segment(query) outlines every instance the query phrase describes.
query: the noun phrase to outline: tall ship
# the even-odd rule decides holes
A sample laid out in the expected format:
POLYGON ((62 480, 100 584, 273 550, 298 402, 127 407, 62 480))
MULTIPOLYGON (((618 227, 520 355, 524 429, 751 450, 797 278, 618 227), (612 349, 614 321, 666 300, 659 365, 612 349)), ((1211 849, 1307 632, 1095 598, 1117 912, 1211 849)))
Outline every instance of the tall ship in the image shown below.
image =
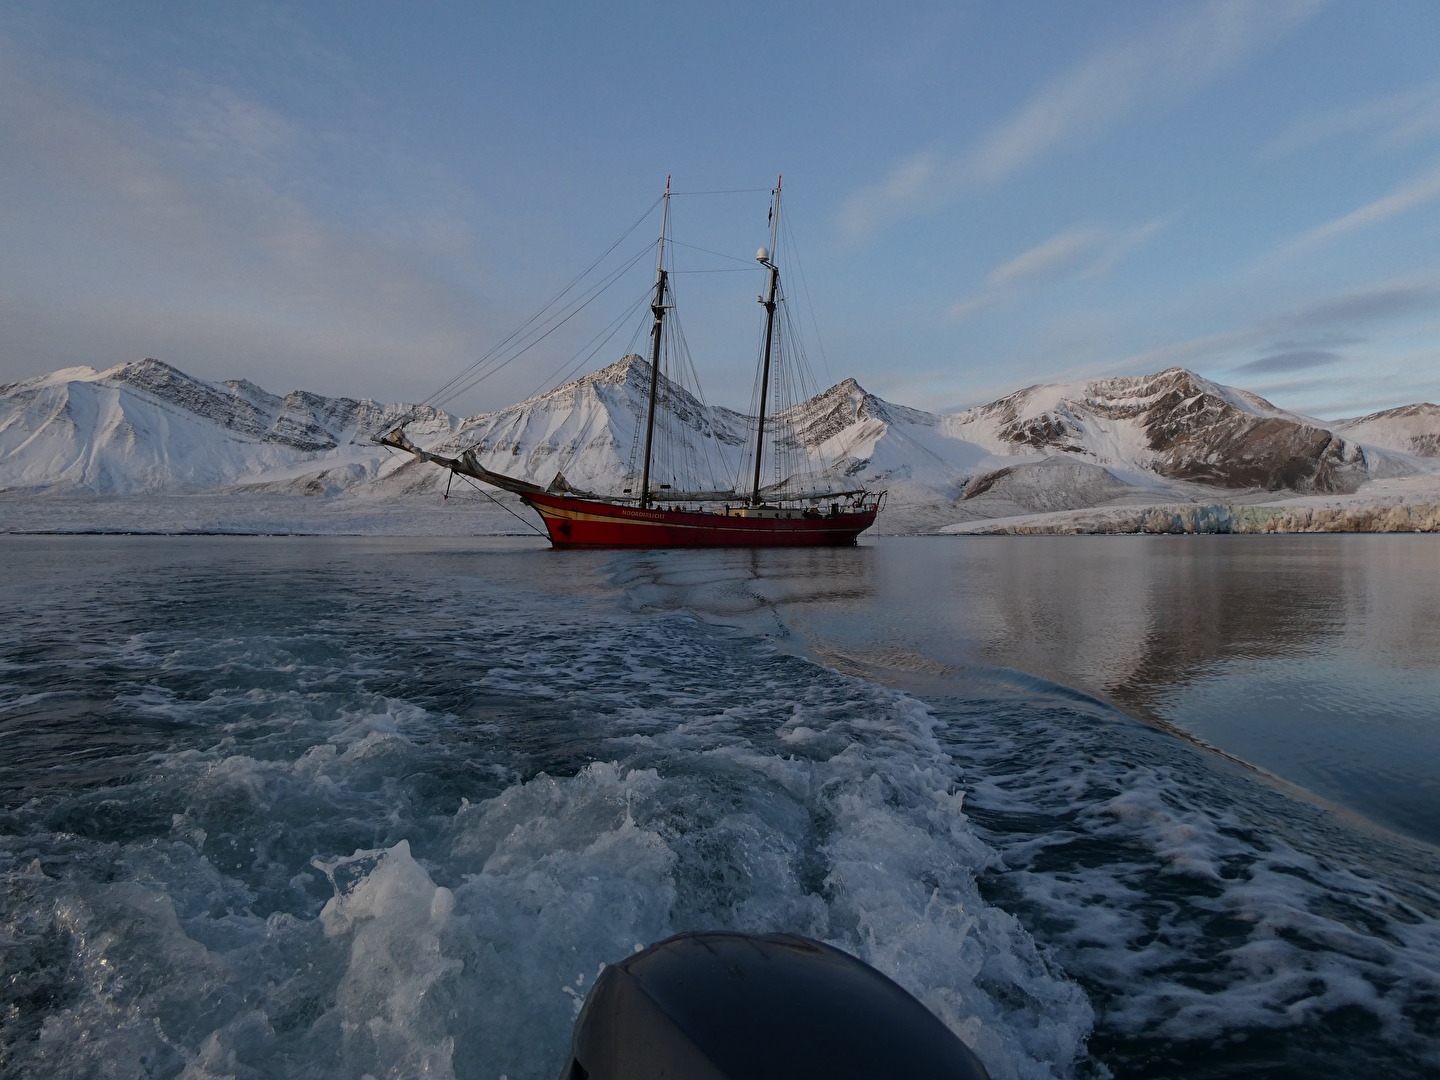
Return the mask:
POLYGON ((649 305, 647 387, 643 424, 636 432, 637 469, 622 481, 618 493, 593 492, 572 487, 560 472, 545 486, 485 467, 473 447, 452 456, 427 451, 407 439, 402 424, 377 441, 461 476, 512 493, 539 515, 555 547, 850 546, 876 520, 886 493, 819 483, 826 478, 794 473, 765 482, 766 470, 779 464, 776 429, 783 427, 785 412, 772 409, 781 342, 777 315, 784 301, 779 267, 773 256, 780 237, 780 180, 770 194, 770 246, 760 248, 755 257, 765 273, 765 287, 758 300, 765 310, 756 384, 758 404, 744 473, 727 486, 683 491, 659 481, 656 468, 657 430, 667 430, 666 410, 689 396, 671 391, 664 364, 674 305, 668 262, 671 189, 667 178, 657 244, 655 279, 649 305))

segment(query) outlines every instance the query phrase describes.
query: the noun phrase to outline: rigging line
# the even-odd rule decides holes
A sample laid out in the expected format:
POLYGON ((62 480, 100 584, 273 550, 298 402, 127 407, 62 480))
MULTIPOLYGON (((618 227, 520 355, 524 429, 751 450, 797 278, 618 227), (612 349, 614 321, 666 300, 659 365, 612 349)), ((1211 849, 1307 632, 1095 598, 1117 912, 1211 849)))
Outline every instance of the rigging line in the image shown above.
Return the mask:
POLYGON ((648 245, 627 263, 611 274, 609 278, 593 289, 583 303, 579 303, 561 318, 557 315, 552 317, 553 325, 489 370, 478 375, 459 389, 453 391, 435 405, 439 407, 471 389, 484 379, 497 372, 533 348, 583 310, 632 268, 649 250, 648 245))
POLYGON ((422 404, 444 392, 449 386, 465 377, 488 358, 502 348, 559 301, 612 252, 651 214, 662 199, 658 196, 627 229, 599 256, 553 298, 534 313, 515 331, 423 400, 422 404))
POLYGON ((618 239, 568 284, 553 298, 533 314, 519 327, 480 358, 429 396, 436 398, 456 382, 462 380, 524 331, 567 294, 634 231, 653 211, 658 202, 657 197, 618 239))
POLYGON ((621 326, 632 319, 635 313, 650 297, 652 290, 648 289, 620 315, 581 348, 574 363, 556 375, 551 376, 544 380, 522 400, 528 400, 538 396, 553 384, 557 388, 572 376, 574 372, 594 356, 615 334, 621 326))
MULTIPOLYGON (((583 307, 607 289, 632 269, 638 263, 649 256, 653 242, 639 249, 624 263, 611 272, 582 296, 584 300, 577 298, 570 303, 583 307)), ((572 310, 564 308, 552 315, 543 326, 560 319, 562 323, 581 308, 578 307, 572 310)))
POLYGON ((704 270, 673 270, 668 272, 672 274, 693 274, 716 273, 753 273, 753 269, 746 267, 740 267, 738 268, 724 268, 704 270))
MULTIPOLYGON (((714 416, 706 402, 698 371, 682 329, 679 333, 685 371, 694 387, 694 392, 702 410, 697 416, 696 428, 700 451, 704 458, 704 472, 705 482, 716 487, 723 475, 722 471, 716 468, 710 445, 714 442, 714 416), (707 439, 705 435, 707 427, 712 438, 707 439)), ((695 471, 697 477, 701 475, 697 467, 695 471)))
POLYGON ((813 295, 809 288, 799 247, 795 239, 787 217, 782 223, 787 239, 787 251, 793 252, 793 259, 799 278, 801 289, 819 350, 826 381, 834 386, 834 380, 828 365, 828 359, 813 303, 813 295))
POLYGON ((579 433, 570 441, 568 450, 560 451, 557 455, 557 474, 563 475, 564 470, 568 469, 576 453, 584 448, 594 426, 600 414, 597 410, 588 416, 579 433))
POLYGON ((752 384, 752 391, 745 417, 746 437, 744 451, 740 456, 741 473, 737 476, 734 485, 737 491, 747 490, 754 469, 756 453, 762 453, 763 449, 755 437, 759 415, 763 376, 759 359, 763 350, 765 337, 763 322, 756 327, 756 344, 754 353, 756 357, 755 373, 752 384))
POLYGON ((814 396, 819 390, 814 372, 811 367, 801 334, 793 312, 788 307, 784 313, 784 321, 786 332, 791 341, 791 350, 793 362, 798 372, 798 392, 808 398, 814 396))
MULTIPOLYGON (((629 482, 633 486, 635 478, 640 476, 635 467, 639 452, 639 446, 643 425, 637 422, 632 427, 631 447, 626 462, 626 474, 623 482, 629 482)), ((643 322, 638 322, 632 332, 632 336, 626 347, 626 355, 635 354, 641 338, 646 332, 646 328, 643 322)))
POLYGON ((533 524, 526 520, 488 492, 478 486, 470 477, 460 474, 475 490, 515 517, 530 530, 543 537, 547 535, 535 528, 533 524))
POLYGON ((576 314, 632 269, 651 250, 648 244, 623 264, 594 286, 586 293, 570 302, 573 306, 556 311, 539 327, 533 328, 529 333, 537 334, 505 358, 495 363, 487 370, 475 374, 459 388, 451 390, 441 399, 441 403, 448 402, 477 385, 481 381, 502 369, 548 336, 576 314))
POLYGON ((677 404, 684 404, 684 395, 690 392, 685 382, 686 372, 691 363, 688 345, 676 308, 670 337, 666 344, 666 371, 670 383, 665 387, 669 411, 667 426, 670 442, 667 451, 672 483, 682 490, 702 486, 695 464, 693 443, 685 435, 687 427, 675 414, 677 404), (687 478, 683 484, 677 477, 682 471, 687 478), (677 438, 676 431, 677 426, 681 434, 677 438))
MULTIPOLYGON (((577 299, 571 302, 580 306, 573 308, 562 308, 537 326, 528 325, 517 330, 485 357, 482 365, 473 365, 430 399, 436 408, 448 403, 505 367, 546 337, 589 302, 577 299), (502 346, 509 346, 508 355, 499 351, 502 346)), ((614 282, 612 277, 599 286, 600 292, 614 282)))
MULTIPOLYGON (((611 339, 622 325, 632 320, 636 312, 650 300, 650 292, 648 288, 636 301, 611 323, 610 327, 598 334, 584 347, 587 351, 582 354, 572 366, 555 381, 557 386, 573 376, 574 372, 587 363, 593 361, 594 357, 611 339)), ((627 351, 622 354, 622 359, 635 351, 627 346, 627 351)), ((632 334, 632 340, 637 335, 632 334)))
POLYGON ((758 270, 762 268, 754 264, 754 260, 746 259, 679 241, 672 238, 667 241, 670 245, 687 248, 745 264, 747 269, 758 270))
POLYGON ((728 189, 682 192, 671 192, 672 197, 680 196, 748 193, 768 192, 773 189, 767 187, 765 188, 733 189, 728 189))

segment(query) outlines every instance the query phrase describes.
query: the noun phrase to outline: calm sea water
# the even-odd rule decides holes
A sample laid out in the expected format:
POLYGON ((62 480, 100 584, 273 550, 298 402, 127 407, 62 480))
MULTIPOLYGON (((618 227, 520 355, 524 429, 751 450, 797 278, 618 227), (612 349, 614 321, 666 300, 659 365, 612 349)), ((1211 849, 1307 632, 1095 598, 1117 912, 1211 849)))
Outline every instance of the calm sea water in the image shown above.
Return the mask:
POLYGON ((819 552, 548 552, 527 541, 0 537, 0 897, 0 1072, 20 1076, 554 1076, 578 1005, 601 965, 681 928, 790 930, 829 940, 890 972, 961 1034, 999 1077, 1433 1076, 1440 1067, 1440 882, 1436 867, 1437 553, 1429 538, 930 538, 819 552))
MULTIPOLYGON (((894 538, 843 552, 750 558, 745 589, 827 660, 924 691, 915 674, 964 672, 990 666, 1034 674, 1106 700, 1129 714, 1192 737, 1379 824, 1440 846, 1440 544, 1433 536, 1041 537, 894 538)), ((731 597, 707 595, 702 569, 693 589, 684 572, 662 574, 678 602, 694 609, 739 614, 731 597)))

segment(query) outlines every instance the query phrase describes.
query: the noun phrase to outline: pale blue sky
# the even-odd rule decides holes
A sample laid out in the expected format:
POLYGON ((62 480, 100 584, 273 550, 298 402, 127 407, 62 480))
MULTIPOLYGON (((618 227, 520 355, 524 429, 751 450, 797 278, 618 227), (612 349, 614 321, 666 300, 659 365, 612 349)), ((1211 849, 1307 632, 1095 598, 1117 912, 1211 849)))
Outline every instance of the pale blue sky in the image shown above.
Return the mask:
MULTIPOLYGON (((103 366, 151 354, 205 378, 247 377, 267 387, 415 401, 492 345, 617 237, 674 176, 677 190, 768 188, 779 171, 821 339, 810 359, 835 381, 849 374, 888 399, 936 410, 974 404, 1035 381, 1150 372, 1176 363, 1320 417, 1352 415, 1440 395, 1440 13, 1435 0, 1029 0, 888 5, 848 3, 187 3, 156 0, 8 0, 0 19, 0 382, 72 364, 103 366)), ((745 405, 760 277, 740 272, 679 279, 687 336, 712 400, 745 405)), ((765 240, 765 193, 676 200, 677 237, 745 259, 765 240)), ((557 338, 450 407, 465 413, 500 406, 532 390, 615 312, 596 308, 557 338)), ((728 266, 694 253, 682 265, 728 266)))

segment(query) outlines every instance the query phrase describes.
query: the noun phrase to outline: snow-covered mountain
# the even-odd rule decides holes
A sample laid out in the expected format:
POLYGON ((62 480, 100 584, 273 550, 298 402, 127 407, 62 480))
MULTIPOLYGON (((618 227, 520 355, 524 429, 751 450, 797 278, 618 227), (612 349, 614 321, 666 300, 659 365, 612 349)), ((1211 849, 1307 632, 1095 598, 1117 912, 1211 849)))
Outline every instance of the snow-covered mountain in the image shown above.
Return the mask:
POLYGON ((0 488, 54 488, 116 493, 207 490, 252 480, 282 482, 297 470, 312 481, 321 476, 319 493, 376 475, 386 455, 369 440, 405 415, 418 437, 433 439, 453 432, 455 419, 439 411, 296 391, 282 398, 244 380, 215 383, 196 379, 161 361, 146 359, 99 371, 86 367, 70 368, 0 388, 0 488), (323 475, 338 469, 339 484, 324 484, 323 475))
MULTIPOLYGON (((544 395, 462 421, 455 434, 430 447, 444 453, 472 447, 484 467, 545 486, 560 473, 574 488, 617 492, 632 484, 649 382, 649 365, 634 355, 544 395)), ((771 418, 770 430, 780 432, 781 456, 811 483, 854 487, 862 483, 918 484, 929 498, 958 496, 967 479, 993 456, 983 449, 942 435, 938 416, 881 400, 850 379, 771 418)), ((753 439, 753 419, 725 408, 708 406, 662 377, 660 397, 668 407, 656 433, 656 481, 678 490, 707 489, 741 483, 748 471, 747 454, 753 439)), ((434 468, 418 462, 395 475, 434 468)))
POLYGON ((1440 406, 1429 403, 1417 403, 1350 419, 1335 421, 1334 431, 1363 444, 1427 458, 1440 458, 1440 406))
MULTIPOLYGON (((1278 409, 1261 398, 1174 368, 1156 374, 1029 387, 985 406, 944 416, 885 402, 849 379, 781 414, 777 423, 787 467, 842 486, 887 487, 896 506, 936 506, 974 518, 1121 503, 1162 495, 1185 502, 1197 488, 1309 492, 1351 492, 1368 478, 1440 471, 1440 409, 1427 403, 1330 424, 1278 409)), ((472 447, 485 467, 547 486, 559 474, 577 488, 612 492, 631 486, 650 369, 634 355, 560 388, 498 411, 460 420, 435 409, 295 392, 281 398, 245 381, 207 383, 153 359, 103 369, 72 368, 0 388, 0 489, 43 489, 121 493, 239 490, 276 494, 386 494, 432 490, 445 480, 441 470, 374 445, 373 437, 402 424, 415 443, 443 453, 472 447)), ((656 435, 661 450, 655 479, 680 490, 731 484, 740 477, 753 420, 728 409, 706 406, 677 386, 661 381, 671 417, 656 435)))
POLYGON ((1124 377, 1030 387, 981 407, 945 418, 945 431, 998 452, 1062 453, 1087 459, 1135 482, 1142 474, 1231 488, 1307 491, 1354 491, 1383 456, 1386 469, 1399 467, 1384 454, 1366 454, 1360 443, 1341 436, 1336 426, 1281 410, 1256 395, 1207 380, 1177 366, 1150 376, 1124 377))
MULTIPOLYGON (((450 455, 471 448, 485 468, 546 486, 559 474, 577 488, 602 492, 620 491, 633 480, 630 463, 635 462, 649 390, 649 364, 633 355, 557 389, 497 411, 474 416, 459 423, 455 432, 426 448, 450 455)), ((655 481, 679 490, 711 489, 734 480, 748 435, 748 419, 728 409, 706 406, 684 389, 663 377, 658 392, 664 419, 657 423, 655 481)), ((396 479, 435 471, 432 465, 414 461, 396 473, 396 479)), ((417 442, 414 428, 407 423, 405 432, 417 442)))

